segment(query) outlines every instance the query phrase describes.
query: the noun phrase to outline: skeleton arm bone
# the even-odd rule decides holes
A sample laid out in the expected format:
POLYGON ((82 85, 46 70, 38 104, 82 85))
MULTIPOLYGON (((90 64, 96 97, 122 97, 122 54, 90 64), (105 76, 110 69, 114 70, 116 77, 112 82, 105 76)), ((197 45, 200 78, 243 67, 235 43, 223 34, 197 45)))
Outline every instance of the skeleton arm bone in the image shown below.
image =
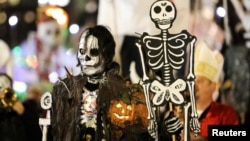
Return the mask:
POLYGON ((145 98, 146 99, 146 103, 148 112, 149 125, 148 126, 148 131, 151 136, 157 140, 158 140, 158 133, 157 131, 158 129, 155 112, 153 110, 149 96, 149 88, 150 84, 149 82, 149 78, 146 73, 146 70, 144 62, 144 57, 142 52, 141 45, 140 43, 136 42, 136 46, 138 47, 139 51, 142 64, 143 74, 143 81, 141 85, 143 86, 145 98))
POLYGON ((195 100, 194 87, 195 84, 194 83, 195 75, 194 74, 193 63, 194 59, 193 61, 194 55, 194 45, 196 41, 196 39, 194 36, 193 38, 190 45, 190 51, 189 62, 190 60, 189 65, 190 63, 189 68, 189 72, 187 78, 188 81, 187 82, 190 94, 191 106, 191 118, 190 125, 191 123, 190 127, 192 131, 193 129, 196 136, 200 131, 200 127, 198 119, 198 115, 197 113, 195 100))

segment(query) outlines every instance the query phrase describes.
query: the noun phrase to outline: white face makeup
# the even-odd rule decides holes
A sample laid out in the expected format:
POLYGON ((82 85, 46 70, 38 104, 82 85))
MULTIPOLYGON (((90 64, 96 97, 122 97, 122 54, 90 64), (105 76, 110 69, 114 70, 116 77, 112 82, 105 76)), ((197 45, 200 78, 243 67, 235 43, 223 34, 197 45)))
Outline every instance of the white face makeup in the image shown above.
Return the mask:
POLYGON ((98 39, 92 35, 88 36, 87 40, 86 38, 86 34, 84 34, 81 36, 78 53, 78 58, 80 62, 82 70, 83 73, 90 76, 93 75, 100 73, 104 70, 104 60, 101 55, 100 52, 98 44, 98 39))
POLYGON ((38 26, 37 34, 38 38, 42 41, 41 42, 44 46, 53 47, 58 47, 56 46, 60 45, 61 41, 61 30, 59 24, 55 21, 46 21, 48 22, 39 23, 38 26))
POLYGON ((0 77, 0 91, 2 91, 2 90, 7 88, 11 88, 11 82, 10 81, 6 76, 2 75, 0 77))

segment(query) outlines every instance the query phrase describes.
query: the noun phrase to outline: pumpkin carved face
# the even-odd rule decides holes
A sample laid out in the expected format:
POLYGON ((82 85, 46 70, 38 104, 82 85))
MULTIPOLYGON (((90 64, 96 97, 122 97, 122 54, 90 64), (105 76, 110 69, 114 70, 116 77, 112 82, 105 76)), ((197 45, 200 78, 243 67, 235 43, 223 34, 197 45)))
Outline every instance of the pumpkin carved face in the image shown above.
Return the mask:
POLYGON ((116 99, 111 101, 110 110, 109 109, 109 114, 112 124, 113 124, 122 128, 127 127, 140 127, 140 129, 147 129, 148 124, 147 113, 147 108, 145 103, 138 102, 138 99, 144 99, 144 94, 140 92, 135 92, 131 98, 131 100, 130 104, 127 104, 120 99, 116 99))
POLYGON ((134 119, 135 108, 135 104, 131 103, 132 104, 127 104, 124 102, 120 100, 112 100, 111 103, 110 112, 110 116, 112 123, 116 124, 116 125, 124 128, 126 124, 127 124, 131 123, 134 119))

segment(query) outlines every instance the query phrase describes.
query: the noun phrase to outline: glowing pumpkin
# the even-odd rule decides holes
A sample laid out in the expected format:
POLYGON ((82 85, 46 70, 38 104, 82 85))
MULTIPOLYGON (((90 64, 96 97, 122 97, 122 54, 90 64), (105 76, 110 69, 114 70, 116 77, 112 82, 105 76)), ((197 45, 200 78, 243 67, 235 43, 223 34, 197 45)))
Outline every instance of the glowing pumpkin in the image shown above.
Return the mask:
POLYGON ((113 100, 112 102, 111 100, 110 114, 111 118, 111 122, 114 124, 123 128, 128 124, 132 122, 133 119, 134 121, 135 105, 135 104, 131 103, 133 104, 127 104, 121 100, 113 100))
POLYGON ((138 127, 141 129, 147 129, 148 123, 147 114, 148 116, 147 108, 145 102, 140 102, 144 100, 145 100, 144 95, 142 92, 138 91, 137 92, 133 92, 130 97, 130 102, 125 102, 121 99, 115 99, 111 101, 111 103, 109 113, 112 124, 113 124, 122 128, 136 126, 136 128, 138 127))

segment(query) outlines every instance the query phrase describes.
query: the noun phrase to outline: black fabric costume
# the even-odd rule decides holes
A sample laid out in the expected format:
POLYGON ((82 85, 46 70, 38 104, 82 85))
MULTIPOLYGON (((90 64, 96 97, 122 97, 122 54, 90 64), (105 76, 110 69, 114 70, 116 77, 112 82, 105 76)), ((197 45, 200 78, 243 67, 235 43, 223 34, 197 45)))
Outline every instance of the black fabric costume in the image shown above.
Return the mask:
MULTIPOLYGON (((87 83, 87 76, 82 75, 78 75, 73 77, 67 78, 57 82, 53 89, 52 94, 52 115, 51 119, 52 127, 52 133, 54 141, 84 141, 84 133, 92 131, 79 124, 80 120, 82 100, 83 87, 88 87, 87 89, 91 90, 95 90, 95 85, 87 83)), ((121 92, 124 88, 124 84, 123 80, 117 73, 116 69, 109 69, 103 78, 102 82, 98 84, 99 93, 97 99, 97 129, 94 136, 94 141, 99 141, 103 138, 107 140, 107 141, 111 141, 112 136, 111 130, 109 124, 110 124, 107 113, 108 113, 110 102, 110 100, 121 92), (103 135, 103 129, 106 132, 103 135)))
POLYGON ((25 130, 25 125, 24 125, 22 120, 20 116, 13 110, 7 110, 3 108, 0 105, 0 140, 3 141, 27 141, 27 138, 25 130))

